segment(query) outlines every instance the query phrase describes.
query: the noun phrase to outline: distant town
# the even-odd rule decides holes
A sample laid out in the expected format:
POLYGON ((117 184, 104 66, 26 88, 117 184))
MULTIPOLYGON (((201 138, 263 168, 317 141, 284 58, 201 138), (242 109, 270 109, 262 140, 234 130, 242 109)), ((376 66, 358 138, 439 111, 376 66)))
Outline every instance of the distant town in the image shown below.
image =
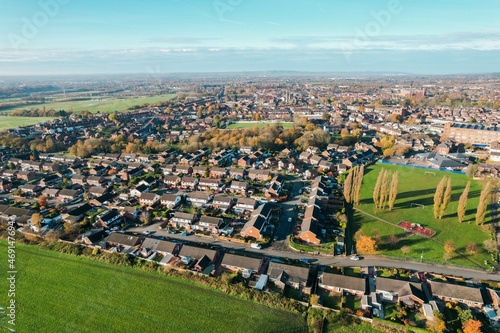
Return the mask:
POLYGON ((341 313, 374 330, 456 332, 474 325, 486 332, 500 331, 500 276, 498 272, 498 197, 500 166, 500 78, 496 76, 345 76, 223 74, 211 76, 156 77, 146 80, 128 77, 97 80, 82 78, 34 79, 29 83, 13 80, 0 81, 0 122, 6 124, 0 134, 0 216, 3 239, 11 227, 22 242, 80 256, 127 259, 106 260, 116 264, 128 260, 168 274, 226 282, 240 294, 245 290, 291 301, 293 311, 307 313, 310 331, 329 321, 326 313, 341 313), (27 119, 35 124, 23 126, 27 119), (73 246, 74 251, 60 249, 73 246))

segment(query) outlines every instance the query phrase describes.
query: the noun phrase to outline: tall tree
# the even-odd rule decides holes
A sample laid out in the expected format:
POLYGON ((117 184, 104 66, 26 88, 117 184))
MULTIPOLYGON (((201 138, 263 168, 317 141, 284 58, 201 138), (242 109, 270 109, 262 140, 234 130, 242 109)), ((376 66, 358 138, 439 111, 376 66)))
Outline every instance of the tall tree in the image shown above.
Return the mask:
POLYGON ((468 321, 463 324, 463 332, 466 333, 481 333, 482 331, 482 325, 481 321, 472 319, 469 319, 468 321))
POLYGON ((448 178, 446 189, 444 193, 443 200, 443 201, 440 208, 439 218, 442 219, 442 215, 443 217, 445 211, 451 200, 452 187, 451 186, 451 178, 448 178))
POLYGON ((384 170, 383 167, 379 173, 375 187, 373 191, 373 196, 375 211, 379 206, 380 194, 382 183, 382 181, 384 173, 384 170))
POLYGON ((382 182, 380 198, 380 209, 384 209, 387 202, 388 194, 389 196, 390 183, 389 179, 391 175, 389 171, 387 170, 386 170, 383 177, 382 182))
POLYGON ((476 224, 479 225, 484 223, 487 206, 488 197, 490 193, 490 182, 488 181, 481 193, 477 210, 476 215, 476 224))
POLYGON ((370 254, 371 253, 375 253, 377 248, 376 242, 372 237, 366 236, 360 236, 360 238, 356 243, 356 247, 358 251, 357 252, 370 254))
POLYGON ((440 208, 443 201, 444 191, 445 186, 446 182, 446 177, 443 177, 436 189, 436 191, 434 197, 434 215, 436 219, 439 217, 440 208))
POLYGON ((358 167, 358 169, 356 183, 354 198, 354 201, 356 205, 359 205, 361 193, 362 184, 363 180, 364 172, 364 165, 362 165, 358 167))
POLYGON ((464 219, 466 213, 466 209, 468 197, 468 194, 470 190, 470 186, 471 182, 469 180, 459 200, 457 211, 458 218, 460 223, 462 223, 464 219))
POLYGON ((389 210, 392 210, 394 206, 395 202, 398 192, 398 186, 399 182, 398 177, 398 171, 396 171, 392 176, 391 184, 390 188, 389 199, 389 210))
POLYGON ((354 168, 351 168, 349 171, 348 175, 344 183, 344 196, 347 203, 353 202, 352 201, 352 188, 354 173, 354 168))

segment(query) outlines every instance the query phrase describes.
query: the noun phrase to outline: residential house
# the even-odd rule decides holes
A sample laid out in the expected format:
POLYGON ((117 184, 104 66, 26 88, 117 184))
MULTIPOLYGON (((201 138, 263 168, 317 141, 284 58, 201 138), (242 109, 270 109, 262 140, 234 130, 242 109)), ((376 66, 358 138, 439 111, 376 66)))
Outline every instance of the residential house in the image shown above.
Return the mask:
POLYGON ((246 170, 244 169, 234 168, 230 168, 229 171, 229 177, 235 179, 243 180, 245 178, 246 174, 246 170))
POLYGON ((159 195, 155 193, 151 193, 143 192, 140 197, 139 200, 140 204, 143 206, 153 206, 157 204, 160 200, 160 196, 159 195))
POLYGON ((98 176, 91 176, 87 177, 87 183, 91 186, 104 186, 106 181, 104 177, 98 176))
POLYGON ((142 254, 147 257, 151 255, 155 252, 164 256, 169 255, 177 255, 181 247, 181 244, 158 239, 154 238, 146 238, 143 242, 141 247, 142 249, 142 254))
POLYGON ((298 289, 302 287, 306 287, 309 275, 309 267, 302 267, 290 265, 285 264, 276 262, 271 262, 269 265, 267 272, 268 272, 269 278, 274 284, 280 288, 283 288, 287 285, 295 289, 298 289))
POLYGON ((270 171, 266 170, 254 169, 252 169, 248 171, 248 177, 251 179, 262 181, 266 181, 270 179, 271 175, 270 171))
MULTIPOLYGON (((18 171, 16 175, 17 179, 28 181, 32 180, 36 178, 36 174, 34 172, 30 171, 18 171)), ((40 182, 41 185, 46 186, 50 186, 54 184, 46 185, 42 184, 43 180, 43 178, 40 182)), ((57 176, 54 177, 58 178, 57 176)), ((4 174, 5 176, 5 171, 4 174)))
POLYGON ((62 189, 58 194, 58 199, 68 201, 76 199, 81 193, 82 192, 78 190, 66 189, 62 189))
POLYGON ((481 289, 475 287, 471 287, 446 283, 439 282, 430 280, 430 284, 432 293, 433 296, 438 298, 445 302, 453 302, 457 301, 461 303, 470 307, 481 308, 484 304, 484 302, 482 294, 481 289))
POLYGON ((248 191, 249 187, 249 185, 247 182, 241 181, 234 181, 234 179, 231 183, 230 190, 233 193, 240 193, 244 194, 248 191))
POLYGON ((198 185, 199 181, 199 179, 189 176, 183 176, 181 180, 181 186, 184 188, 194 188, 198 185))
POLYGON ((181 202, 182 198, 179 194, 170 194, 166 193, 162 195, 160 200, 161 204, 162 205, 168 208, 173 208, 177 206, 181 202))
POLYGON ((193 225, 193 229, 204 231, 210 231, 214 233, 217 233, 223 222, 223 219, 218 217, 212 217, 204 215, 200 216, 200 220, 193 225))
POLYGON ((222 210, 227 210, 231 208, 234 204, 234 199, 231 197, 224 195, 216 195, 214 197, 212 205, 222 210))
POLYGON ((356 295, 360 296, 364 294, 366 290, 366 278, 355 277, 344 275, 328 273, 325 272, 320 276, 318 285, 322 288, 343 294, 347 294, 356 295))
POLYGON ((198 184, 198 189, 205 190, 217 190, 221 185, 221 183, 219 179, 204 178, 200 178, 198 184))
POLYGON ((257 206, 257 202, 255 199, 251 198, 239 197, 235 206, 235 211, 240 212, 248 211, 253 212, 254 210, 257 206))
POLYGON ((201 206, 207 205, 213 197, 213 195, 209 193, 201 192, 191 192, 186 194, 186 200, 192 204, 193 205, 198 207, 201 206))
POLYGON ((110 233, 106 241, 111 246, 118 246, 126 248, 131 248, 141 244, 144 240, 144 237, 142 237, 134 236, 120 233, 112 232, 114 233, 110 233))
POLYGON ((281 192, 285 183, 285 178, 281 175, 277 175, 272 180, 268 190, 267 190, 265 194, 266 198, 276 198, 280 197, 281 192))
POLYGON ((243 271, 243 277, 249 277, 253 274, 257 274, 260 273, 261 263, 262 259, 251 258, 233 254, 225 253, 221 263, 222 267, 227 270, 235 272, 239 271, 243 271))
POLYGON ((101 213, 97 215, 96 222, 99 226, 105 228, 109 228, 113 225, 115 224, 119 224, 121 220, 121 217, 119 213, 115 210, 106 210, 101 213))
POLYGON ((173 175, 168 175, 163 177, 163 180, 165 184, 172 187, 176 187, 180 184, 181 180, 181 178, 177 176, 173 175))
POLYGON ((190 230, 192 225, 194 222, 196 216, 194 214, 179 212, 175 212, 173 217, 169 221, 178 228, 184 228, 188 230, 190 230))
POLYGON ((226 178, 228 174, 228 169, 224 168, 214 167, 210 169, 210 177, 213 178, 226 178))

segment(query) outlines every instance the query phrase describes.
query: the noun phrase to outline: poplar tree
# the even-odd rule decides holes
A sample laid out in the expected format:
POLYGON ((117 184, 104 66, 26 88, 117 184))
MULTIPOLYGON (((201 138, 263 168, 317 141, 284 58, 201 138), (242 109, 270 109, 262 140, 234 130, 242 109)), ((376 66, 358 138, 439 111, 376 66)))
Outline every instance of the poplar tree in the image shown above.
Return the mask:
POLYGON ((355 192, 354 201, 356 205, 359 205, 361 193, 362 184, 364 175, 364 165, 361 165, 358 170, 356 184, 355 192))
POLYGON ((488 197, 490 190, 490 182, 488 181, 481 193, 479 202, 476 214, 476 224, 479 225, 484 223, 486 210, 487 208, 487 203, 488 197))
POLYGON ((382 180, 384 173, 384 169, 381 169, 381 171, 379 173, 375 187, 373 193, 373 198, 375 210, 379 207, 380 194, 382 182, 382 180))
POLYGON ((439 217, 440 208, 443 201, 444 191, 445 186, 446 182, 446 177, 443 177, 436 189, 436 191, 434 197, 434 215, 436 219, 439 217))
POLYGON ((398 186, 399 182, 398 177, 398 171, 396 171, 392 176, 390 191, 389 198, 389 210, 392 210, 394 206, 395 202, 398 192, 398 186))
POLYGON ((390 185, 390 180, 389 182, 390 175, 391 175, 389 171, 385 170, 384 175, 382 181, 380 199, 380 208, 384 208, 387 202, 387 198, 389 193, 390 185))
POLYGON ((470 190, 470 186, 471 182, 469 180, 462 194, 460 197, 458 206, 457 211, 457 215, 460 223, 462 223, 464 219, 466 212, 466 207, 468 198, 468 194, 470 190))
POLYGON ((346 178, 344 185, 344 196, 347 203, 350 203, 352 199, 352 186, 354 174, 354 172, 353 168, 351 168, 347 177, 346 178))
POLYGON ((440 208, 440 213, 439 218, 442 219, 442 215, 443 217, 445 211, 451 200, 452 187, 451 186, 451 178, 448 178, 447 186, 444 194, 443 201, 440 208))

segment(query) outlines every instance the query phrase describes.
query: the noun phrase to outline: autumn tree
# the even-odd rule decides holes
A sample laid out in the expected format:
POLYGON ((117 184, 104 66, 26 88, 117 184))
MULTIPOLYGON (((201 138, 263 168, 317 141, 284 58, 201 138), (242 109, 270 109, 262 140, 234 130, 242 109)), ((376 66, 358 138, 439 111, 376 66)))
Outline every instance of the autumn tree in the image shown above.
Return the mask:
POLYGON ((399 240, 397 236, 393 234, 391 234, 388 239, 388 242, 393 246, 395 246, 398 242, 399 240))
POLYGON ((476 224, 479 225, 483 224, 485 219, 485 215, 487 208, 487 203, 488 197, 490 193, 490 186, 491 186, 490 182, 487 182, 481 193, 478 206, 477 208, 476 217, 476 224))
POLYGON ((443 200, 443 201, 440 208, 439 218, 442 219, 442 215, 443 217, 445 211, 451 200, 452 187, 451 186, 451 178, 448 178, 446 189, 444 193, 443 200))
POLYGON ((40 207, 44 207, 47 206, 47 197, 45 196, 40 196, 38 200, 38 203, 40 207))
POLYGON ((383 177, 382 182, 380 196, 379 208, 384 209, 387 202, 387 199, 389 194, 390 186, 390 182, 389 180, 390 176, 390 172, 386 170, 383 177))
POLYGON ((36 227, 38 231, 40 231, 42 224, 43 218, 40 213, 36 213, 31 216, 31 224, 36 227))
POLYGON ((470 243, 466 246, 466 250, 469 255, 473 255, 477 253, 478 251, 478 245, 475 243, 470 243))
POLYGON ((344 196, 347 203, 353 202, 352 201, 352 190, 354 174, 354 168, 350 168, 349 172, 344 184, 344 196))
POLYGON ((453 240, 447 240, 444 245, 444 249, 446 253, 452 253, 456 250, 456 246, 453 240))
POLYGON ((375 210, 379 207, 380 193, 382 184, 382 180, 384 175, 384 170, 383 167, 379 173, 375 187, 373 191, 373 198, 375 210))
POLYGON ((363 181, 364 171, 364 165, 362 165, 358 167, 356 181, 355 185, 354 196, 353 200, 356 205, 359 205, 361 194, 361 190, 363 181))
POLYGON ((358 251, 358 252, 363 253, 372 254, 376 252, 376 241, 371 238, 372 237, 362 235, 358 241, 356 243, 356 247, 358 251))
POLYGON ((457 210, 457 214, 459 222, 462 223, 465 217, 466 213, 466 209, 468 197, 468 194, 470 190, 470 186, 471 182, 469 180, 468 182, 465 189, 460 197, 457 210))
POLYGON ((440 209, 441 205, 443 201, 445 184, 446 184, 446 177, 443 177, 436 189, 436 191, 434 197, 434 215, 436 219, 439 217, 440 209))
POLYGON ((472 319, 469 319, 468 321, 464 323, 462 327, 464 333, 481 333, 482 331, 482 325, 481 321, 472 319))
POLYGON ((398 171, 397 171, 392 175, 391 186, 390 184, 389 203, 389 210, 392 210, 394 206, 398 191, 398 186, 399 182, 398 177, 398 171))
POLYGON ((402 246, 404 247, 401 247, 401 251, 403 254, 404 255, 408 255, 411 251, 410 247, 406 246, 402 246))

